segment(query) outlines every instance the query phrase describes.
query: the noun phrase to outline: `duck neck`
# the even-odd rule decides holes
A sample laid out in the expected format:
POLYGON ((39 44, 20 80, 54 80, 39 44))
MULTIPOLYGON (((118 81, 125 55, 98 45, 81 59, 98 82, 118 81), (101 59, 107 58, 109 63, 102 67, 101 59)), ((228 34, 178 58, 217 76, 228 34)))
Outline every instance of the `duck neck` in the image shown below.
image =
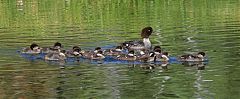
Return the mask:
POLYGON ((151 43, 149 39, 150 38, 143 38, 143 42, 145 47, 146 48, 150 49, 151 47, 151 43))

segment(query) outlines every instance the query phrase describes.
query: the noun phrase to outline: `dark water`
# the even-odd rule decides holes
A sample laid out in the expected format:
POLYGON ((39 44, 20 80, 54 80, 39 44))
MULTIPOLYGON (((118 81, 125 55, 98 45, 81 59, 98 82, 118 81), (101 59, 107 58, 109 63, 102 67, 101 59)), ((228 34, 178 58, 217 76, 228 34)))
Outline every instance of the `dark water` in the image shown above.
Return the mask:
POLYGON ((0 99, 32 99, 37 98, 42 99, 46 98, 77 99, 119 99, 170 99, 174 98, 181 99, 239 99, 240 89, 240 61, 240 1, 238 0, 136 0, 0 0, 0 99), (32 61, 22 58, 16 51, 29 45, 34 42, 42 46, 49 46, 58 41, 62 43, 66 49, 70 49, 73 45, 78 45, 86 50, 91 49, 97 46, 114 46, 126 40, 131 40, 138 39, 141 29, 147 26, 152 26, 154 30, 151 40, 154 45, 160 45, 173 56, 177 56, 188 52, 205 51, 209 59, 208 63, 202 71, 196 66, 191 66, 179 64, 170 64, 166 67, 156 66, 151 70, 143 68, 145 66, 130 64, 93 64, 86 62, 67 64, 60 64, 48 63, 41 60, 36 60, 32 61))

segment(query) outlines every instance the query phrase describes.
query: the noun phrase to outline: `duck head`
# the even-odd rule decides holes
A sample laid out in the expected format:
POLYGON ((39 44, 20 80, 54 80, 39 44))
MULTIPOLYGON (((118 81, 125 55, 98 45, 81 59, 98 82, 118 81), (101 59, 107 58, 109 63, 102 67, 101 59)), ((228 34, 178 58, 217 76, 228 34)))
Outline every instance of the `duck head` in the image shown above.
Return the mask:
POLYGON ((134 50, 130 50, 127 55, 131 57, 135 56, 134 50))
POLYGON ((152 34, 153 30, 151 27, 144 27, 146 28, 142 29, 141 37, 143 38, 144 47, 147 49, 151 49, 152 45, 151 47, 151 42, 149 38, 150 35, 152 34))
POLYGON ((142 61, 149 62, 154 62, 156 57, 154 52, 150 51, 152 52, 149 52, 147 56, 142 58, 144 60, 142 61))
POLYGON ((155 54, 159 55, 160 53, 161 55, 161 51, 162 52, 160 48, 155 48, 157 49, 154 49, 155 54))
POLYGON ((102 52, 101 50, 97 52, 96 56, 101 58, 105 58, 104 54, 103 56, 103 50, 102 52))
POLYGON ((160 49, 162 48, 159 46, 155 46, 153 50, 160 49))
POLYGON ((121 46, 117 46, 115 49, 116 51, 121 52, 123 49, 123 47, 121 46))
POLYGON ((150 52, 149 55, 149 57, 155 57, 155 53, 154 52, 150 52))
POLYGON ((152 33, 153 31, 152 27, 146 27, 142 29, 141 36, 143 38, 149 38, 149 37, 152 33))
POLYGON ((79 52, 81 52, 81 48, 77 46, 74 46, 72 50, 73 50, 73 54, 74 56, 78 56, 82 53, 79 52))
POLYGON ((34 43, 30 45, 30 49, 32 50, 36 50, 40 48, 39 47, 37 44, 34 43))
POLYGON ((168 52, 163 52, 161 57, 163 58, 163 61, 169 61, 169 57, 167 56, 169 56, 168 52))
POLYGON ((203 59, 205 55, 205 53, 203 52, 198 52, 197 56, 198 58, 202 58, 203 59))
POLYGON ((94 51, 94 53, 97 53, 102 50, 101 47, 96 47, 94 51))
POLYGON ((36 44, 34 43, 30 45, 30 49, 35 52, 41 52, 41 48, 36 44))
POLYGON ((62 44, 58 42, 57 41, 54 45, 54 49, 58 49, 62 48, 62 44))

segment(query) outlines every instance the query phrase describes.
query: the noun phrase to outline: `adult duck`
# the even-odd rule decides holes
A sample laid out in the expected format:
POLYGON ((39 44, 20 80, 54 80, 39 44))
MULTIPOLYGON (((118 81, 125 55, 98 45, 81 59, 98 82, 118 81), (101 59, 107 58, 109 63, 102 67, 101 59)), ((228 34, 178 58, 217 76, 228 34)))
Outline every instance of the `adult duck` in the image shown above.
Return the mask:
POLYGON ((140 50, 147 49, 151 49, 151 46, 152 48, 151 42, 149 38, 153 31, 152 27, 145 27, 144 29, 143 27, 141 34, 142 40, 138 41, 127 41, 121 44, 123 47, 123 48, 127 48, 129 50, 140 50))

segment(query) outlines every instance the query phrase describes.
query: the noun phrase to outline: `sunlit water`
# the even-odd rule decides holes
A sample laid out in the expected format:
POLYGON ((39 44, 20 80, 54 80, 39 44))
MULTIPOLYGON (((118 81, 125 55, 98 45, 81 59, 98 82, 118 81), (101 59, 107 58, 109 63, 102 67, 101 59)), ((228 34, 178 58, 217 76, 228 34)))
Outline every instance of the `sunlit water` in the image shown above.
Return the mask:
POLYGON ((85 99, 119 99, 161 99, 174 98, 185 99, 189 98, 198 99, 239 99, 240 77, 239 79, 240 71, 239 63, 240 55, 240 1, 237 0, 174 0, 84 0, 2 0, 0 2, 0 99, 30 99, 37 98, 41 99, 48 98, 85 99), (65 49, 70 49, 73 45, 78 45, 87 50, 92 49, 97 46, 114 46, 126 40, 132 40, 139 39, 139 34, 142 28, 148 26, 152 26, 154 30, 151 40, 154 45, 161 45, 164 50, 169 52, 173 56, 177 56, 185 53, 201 51, 205 51, 210 61, 203 67, 185 65, 173 63, 163 67, 159 65, 152 69, 148 69, 147 65, 133 64, 94 64, 87 62, 83 62, 66 64, 46 62, 42 60, 29 60, 22 57, 16 51, 29 45, 34 42, 42 46, 50 46, 57 41, 62 43, 65 49))

